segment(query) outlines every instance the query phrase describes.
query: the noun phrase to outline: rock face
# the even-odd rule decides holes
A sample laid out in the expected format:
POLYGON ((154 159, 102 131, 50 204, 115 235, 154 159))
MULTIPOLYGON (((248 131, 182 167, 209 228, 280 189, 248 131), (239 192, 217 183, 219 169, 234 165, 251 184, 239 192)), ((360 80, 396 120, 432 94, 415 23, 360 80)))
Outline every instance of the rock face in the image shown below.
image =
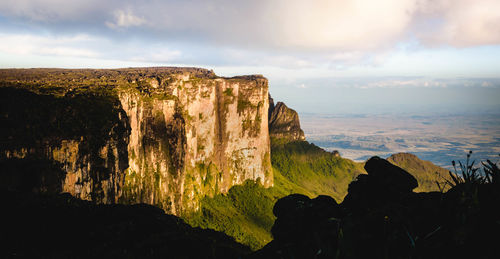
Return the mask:
POLYGON ((282 102, 278 102, 275 107, 272 97, 270 99, 269 114, 269 132, 270 136, 278 139, 282 139, 286 141, 304 141, 305 139, 304 133, 300 126, 299 116, 295 110, 289 108, 282 102))
MULTIPOLYGON (((183 211, 197 209, 198 200, 204 196, 227 191, 232 186, 248 179, 257 180, 266 186, 272 185, 272 177, 267 115, 269 103, 267 79, 261 76, 248 76, 228 78, 218 77, 209 70, 192 68, 139 68, 112 70, 64 70, 60 69, 0 70, 0 78, 2 105, 1 116, 3 128, 2 142, 1 163, 12 164, 15 159, 38 159, 62 169, 61 176, 52 183, 54 192, 64 191, 80 198, 105 203, 145 203, 157 205, 168 212, 178 215, 183 211)), ((48 178, 44 175, 35 176, 34 188, 43 189, 48 178)), ((23 184, 12 171, 5 177, 23 184)))
POLYGON ((32 191, 53 192, 68 192, 77 197, 104 203, 117 203, 121 185, 125 176, 123 172, 128 166, 127 144, 130 128, 124 111, 121 107, 118 99, 105 93, 100 94, 90 91, 85 94, 69 92, 62 96, 35 93, 20 87, 0 87, 1 111, 1 150, 0 154, 1 184, 2 188, 32 191))

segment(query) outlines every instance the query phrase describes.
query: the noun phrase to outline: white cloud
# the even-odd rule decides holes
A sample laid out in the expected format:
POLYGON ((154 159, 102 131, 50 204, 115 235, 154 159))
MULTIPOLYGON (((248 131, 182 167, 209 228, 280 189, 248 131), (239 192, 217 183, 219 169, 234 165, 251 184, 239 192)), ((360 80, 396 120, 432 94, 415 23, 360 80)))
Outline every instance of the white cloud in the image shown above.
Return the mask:
POLYGON ((155 64, 182 63, 182 51, 170 48, 164 44, 154 45, 148 45, 147 48, 137 48, 136 43, 125 43, 117 45, 113 42, 105 38, 94 37, 84 34, 79 34, 72 36, 39 35, 21 34, 6 34, 0 33, 0 52, 7 54, 27 57, 31 55, 66 57, 99 58, 103 60, 116 60, 155 64), (99 45, 99 48, 94 47, 99 45))
POLYGON ((171 50, 158 48, 154 48, 154 49, 149 51, 146 53, 141 53, 141 56, 135 56, 130 59, 130 60, 135 61, 146 62, 167 63, 178 60, 182 57, 182 52, 178 50, 171 50))
POLYGON ((462 86, 465 82, 455 82, 455 79, 451 80, 436 79, 422 78, 417 78, 415 79, 397 79, 373 80, 364 84, 363 84, 358 87, 363 89, 378 88, 416 88, 420 87, 429 88, 445 88, 452 84, 458 86, 462 86))
POLYGON ((106 2, 95 0, 76 1, 60 0, 2 0, 0 3, 0 13, 6 17, 15 17, 31 21, 52 23, 57 22, 80 21, 80 22, 86 19, 92 19, 92 13, 98 13, 99 8, 107 8, 106 2))
POLYGON ((129 10, 125 11, 123 10, 118 10, 114 12, 114 21, 112 22, 108 22, 110 21, 105 22, 106 26, 107 26, 113 29, 125 28, 134 26, 138 26, 142 25, 146 23, 146 20, 135 15, 129 10))
POLYGON ((26 34, 0 34, 1 41, 0 42, 0 51, 10 54, 27 55, 50 55, 55 56, 90 57, 94 58, 99 56, 99 53, 90 48, 86 48, 78 45, 85 45, 96 40, 86 35, 77 35, 70 37, 37 36, 26 34))
POLYGON ((500 44, 500 1, 495 0, 422 0, 418 1, 419 7, 415 20, 415 23, 419 29, 416 33, 417 37, 427 44, 436 45, 449 45, 459 47, 465 47, 481 45, 495 45, 500 44))
MULTIPOLYGON (((415 49, 401 51, 412 52, 437 46, 469 47, 500 44, 500 0, 320 0, 261 0, 245 1, 223 0, 164 0, 106 0, 1 0, 0 5, 0 27, 6 34, 10 31, 36 35, 52 35, 47 37, 57 39, 49 44, 38 43, 36 39, 18 42, 10 40, 1 44, 4 51, 22 53, 46 53, 42 55, 68 55, 87 56, 169 63, 215 66, 232 66, 277 67, 298 71, 313 70, 328 74, 349 73, 349 68, 356 67, 362 72, 391 62, 393 54, 399 52, 398 47, 410 41, 415 45, 415 49), (84 44, 84 39, 73 39, 75 33, 101 39, 105 44, 84 44)), ((411 60, 401 67, 400 63, 390 69, 410 71, 411 60)), ((405 73, 411 76, 424 74, 425 72, 405 73)))
POLYGON ((468 88, 479 87, 500 88, 500 80, 497 78, 485 78, 481 79, 469 78, 440 78, 418 77, 362 77, 352 78, 324 78, 321 83, 318 83, 319 86, 326 86, 330 88, 377 89, 405 89, 428 88, 461 88, 463 87, 468 88))
POLYGON ((269 1, 265 0, 243 1, 220 0, 208 1, 157 1, 111 0, 107 1, 87 0, 83 1, 51 0, 3 0, 0 4, 0 15, 22 20, 46 22, 48 28, 53 27, 68 26, 68 22, 95 30, 96 25, 99 30, 135 27, 147 24, 149 28, 142 31, 143 36, 154 39, 178 39, 248 48, 261 48, 297 51, 328 51, 342 55, 390 48, 399 42, 411 39, 432 45, 472 46, 490 44, 500 44, 500 0, 353 0, 349 1, 341 0, 281 0, 269 1))

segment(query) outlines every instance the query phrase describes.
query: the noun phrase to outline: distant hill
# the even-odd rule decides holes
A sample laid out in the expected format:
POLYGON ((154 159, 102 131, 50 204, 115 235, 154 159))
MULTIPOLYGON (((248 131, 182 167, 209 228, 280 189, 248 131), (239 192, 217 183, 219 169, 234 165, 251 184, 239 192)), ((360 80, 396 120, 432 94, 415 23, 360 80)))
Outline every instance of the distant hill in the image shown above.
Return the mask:
POLYGON ((393 164, 400 167, 408 172, 412 175, 417 179, 419 186, 413 191, 418 192, 439 191, 436 181, 441 183, 445 181, 443 180, 449 178, 448 170, 438 166, 429 161, 422 160, 415 155, 410 153, 398 153, 390 156, 386 159, 393 164))

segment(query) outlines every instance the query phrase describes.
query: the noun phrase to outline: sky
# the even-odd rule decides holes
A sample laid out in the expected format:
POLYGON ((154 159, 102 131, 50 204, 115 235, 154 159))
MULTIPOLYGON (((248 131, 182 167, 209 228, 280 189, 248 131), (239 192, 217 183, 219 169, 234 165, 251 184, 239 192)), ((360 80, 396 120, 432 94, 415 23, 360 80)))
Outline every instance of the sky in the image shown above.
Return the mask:
POLYGON ((58 67, 69 68, 111 68, 145 66, 194 66, 212 69, 220 76, 261 74, 269 79, 270 91, 275 99, 284 101, 301 113, 464 113, 494 113, 500 111, 500 0, 263 0, 242 1, 232 0, 18 0, 1 0, 0 5, 0 68, 58 67))

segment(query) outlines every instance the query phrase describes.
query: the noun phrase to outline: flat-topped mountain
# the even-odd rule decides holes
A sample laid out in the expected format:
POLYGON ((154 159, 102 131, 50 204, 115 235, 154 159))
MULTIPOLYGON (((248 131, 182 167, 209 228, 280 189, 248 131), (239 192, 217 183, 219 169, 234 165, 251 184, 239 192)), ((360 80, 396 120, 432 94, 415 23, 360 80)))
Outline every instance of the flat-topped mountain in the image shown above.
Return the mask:
MULTIPOLYGON (((395 154, 386 160, 372 158, 370 163, 357 163, 339 156, 338 152, 328 152, 306 141, 297 112, 280 102, 275 105, 269 95, 267 79, 259 75, 227 78, 217 76, 210 70, 194 68, 160 68, 96 69, 16 69, 0 70, 0 121, 2 125, 0 140, 0 189, 47 193, 66 192, 77 198, 108 204, 117 203, 131 204, 146 203, 162 208, 168 213, 182 216, 190 225, 222 231, 255 250, 272 240, 271 228, 275 219, 272 209, 274 202, 287 195, 297 193, 309 196, 326 195, 333 197, 319 200, 340 203, 348 192, 355 208, 360 201, 355 188, 376 192, 380 189, 389 190, 394 186, 401 186, 404 190, 392 190, 397 193, 411 192, 418 180, 416 191, 438 190, 435 180, 441 182, 448 176, 447 171, 410 154, 395 154), (358 179, 352 188, 347 186, 353 179, 358 179), (402 168, 395 170, 390 162, 402 168)), ((371 193, 364 198, 370 204, 371 193)))
POLYGON ((184 210, 197 209, 199 197, 227 191, 231 186, 242 183, 248 179, 257 180, 266 186, 272 185, 268 123, 268 80, 261 76, 244 76, 229 78, 217 77, 211 70, 195 68, 157 67, 151 68, 101 69, 0 69, 1 133, 0 163, 5 170, 1 186, 12 189, 21 188, 32 190, 59 192, 68 192, 78 198, 105 203, 146 203, 156 205, 177 216, 184 210), (38 165, 35 173, 29 165, 38 165))

